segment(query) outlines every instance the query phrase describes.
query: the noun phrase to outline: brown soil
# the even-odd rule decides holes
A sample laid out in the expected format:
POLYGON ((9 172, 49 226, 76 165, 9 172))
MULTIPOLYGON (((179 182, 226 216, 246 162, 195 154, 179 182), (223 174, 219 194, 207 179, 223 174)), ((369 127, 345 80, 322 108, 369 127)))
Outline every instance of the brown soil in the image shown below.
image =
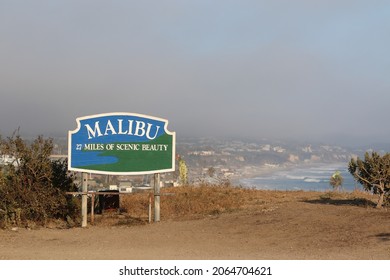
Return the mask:
POLYGON ((383 209, 375 209, 371 197, 357 197, 350 194, 336 195, 312 192, 272 192, 260 191, 239 210, 202 216, 189 216, 163 220, 154 224, 146 224, 144 220, 132 219, 123 215, 99 218, 94 226, 86 228, 56 229, 45 228, 30 230, 26 229, 0 230, 0 259, 93 259, 257 259, 390 259, 390 211, 383 209))

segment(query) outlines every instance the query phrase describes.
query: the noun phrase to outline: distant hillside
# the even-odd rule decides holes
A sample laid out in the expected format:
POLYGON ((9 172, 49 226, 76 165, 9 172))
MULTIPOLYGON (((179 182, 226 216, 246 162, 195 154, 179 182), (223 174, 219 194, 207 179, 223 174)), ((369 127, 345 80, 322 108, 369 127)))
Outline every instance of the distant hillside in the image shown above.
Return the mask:
POLYGON ((260 167, 264 166, 273 167, 281 167, 305 164, 323 163, 348 162, 351 157, 362 154, 362 151, 358 151, 338 146, 322 144, 309 144, 291 143, 280 141, 273 141, 265 140, 257 141, 231 140, 205 139, 206 138, 189 138, 178 140, 177 151, 186 161, 193 176, 197 177, 202 176, 206 176, 210 167, 217 174, 221 176, 225 174, 241 174, 240 170, 249 167, 260 167))

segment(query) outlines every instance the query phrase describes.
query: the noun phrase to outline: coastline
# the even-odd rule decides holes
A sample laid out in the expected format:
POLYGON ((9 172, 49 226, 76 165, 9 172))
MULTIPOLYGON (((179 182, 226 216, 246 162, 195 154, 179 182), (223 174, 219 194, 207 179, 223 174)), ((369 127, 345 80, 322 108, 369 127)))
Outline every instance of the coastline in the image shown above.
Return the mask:
POLYGON ((334 172, 338 170, 344 172, 345 184, 348 190, 352 190, 357 187, 352 177, 347 171, 347 163, 343 162, 319 162, 317 163, 287 164, 288 165, 274 166, 247 166, 240 170, 240 174, 232 178, 232 184, 240 186, 250 188, 276 190, 314 190, 323 191, 330 190, 329 179, 334 172))
POLYGON ((231 177, 231 182, 232 180, 233 185, 237 185, 240 186, 243 180, 254 179, 261 177, 269 177, 278 172, 284 171, 288 171, 292 170, 298 166, 296 165, 289 165, 275 166, 273 167, 264 165, 260 166, 256 166, 250 165, 251 166, 246 166, 242 168, 238 171, 240 173, 231 177))

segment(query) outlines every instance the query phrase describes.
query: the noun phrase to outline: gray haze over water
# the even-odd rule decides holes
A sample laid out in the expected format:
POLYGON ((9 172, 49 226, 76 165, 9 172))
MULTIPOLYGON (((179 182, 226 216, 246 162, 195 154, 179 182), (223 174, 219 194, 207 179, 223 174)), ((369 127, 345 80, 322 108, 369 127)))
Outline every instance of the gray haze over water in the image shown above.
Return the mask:
POLYGON ((285 138, 306 141, 319 141, 353 145, 375 143, 390 143, 390 129, 388 125, 390 97, 390 1, 331 0, 307 1, 192 0, 184 1, 12 1, 0 0, 0 134, 5 135, 20 127, 22 133, 31 135, 46 134, 66 136, 68 130, 76 129, 76 117, 108 112, 133 112, 165 118, 170 121, 169 129, 186 136, 267 138, 285 138))

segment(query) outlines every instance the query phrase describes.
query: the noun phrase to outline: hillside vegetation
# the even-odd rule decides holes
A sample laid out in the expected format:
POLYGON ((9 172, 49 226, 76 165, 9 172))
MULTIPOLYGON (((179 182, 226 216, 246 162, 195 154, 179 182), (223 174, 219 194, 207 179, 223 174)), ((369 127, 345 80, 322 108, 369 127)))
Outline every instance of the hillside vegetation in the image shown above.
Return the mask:
POLYGON ((44 226, 50 221, 54 219, 66 220, 71 223, 79 218, 80 212, 79 202, 72 197, 67 195, 65 191, 73 191, 77 189, 73 181, 73 177, 68 173, 66 161, 53 161, 49 159, 52 152, 53 146, 52 140, 39 137, 30 144, 26 142, 17 134, 4 140, 1 140, 0 147, 0 155, 5 156, 9 159, 9 163, 1 167, 0 172, 0 227, 23 227, 44 226))

